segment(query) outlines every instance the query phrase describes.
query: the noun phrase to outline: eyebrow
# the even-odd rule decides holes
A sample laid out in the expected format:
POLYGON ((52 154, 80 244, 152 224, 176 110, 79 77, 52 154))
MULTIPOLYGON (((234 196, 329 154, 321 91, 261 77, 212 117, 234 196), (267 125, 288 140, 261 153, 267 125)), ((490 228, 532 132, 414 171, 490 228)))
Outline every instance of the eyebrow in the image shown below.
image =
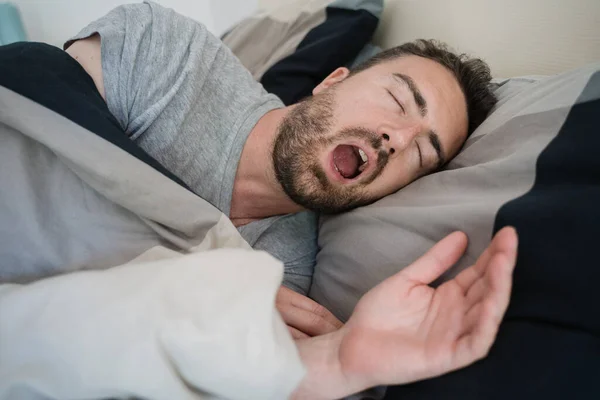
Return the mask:
MULTIPOLYGON (((428 110, 427 103, 414 81, 411 77, 400 73, 393 73, 394 78, 397 80, 401 80, 409 89, 413 95, 415 102, 419 109, 421 117, 426 117, 428 110)), ((435 150, 438 158, 436 169, 440 169, 446 162, 445 153, 442 147, 438 134, 434 131, 430 130, 428 137, 432 146, 435 150)))
POLYGON ((435 150, 437 154, 438 158, 436 169, 439 169, 445 164, 446 160, 441 144, 439 137, 435 131, 431 130, 428 135, 430 143, 435 150))
POLYGON ((401 80, 409 89, 413 95, 415 102, 419 109, 421 117, 426 117, 428 109, 427 107, 427 103, 425 99, 422 95, 420 91, 412 78, 406 75, 399 73, 393 73, 393 77, 397 80, 401 80))

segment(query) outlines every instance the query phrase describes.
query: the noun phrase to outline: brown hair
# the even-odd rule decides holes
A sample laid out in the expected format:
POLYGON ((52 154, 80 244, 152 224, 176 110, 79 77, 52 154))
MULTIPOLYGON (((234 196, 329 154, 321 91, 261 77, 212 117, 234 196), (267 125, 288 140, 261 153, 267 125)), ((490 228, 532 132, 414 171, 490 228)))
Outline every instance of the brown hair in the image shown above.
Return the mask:
POLYGON ((483 122, 497 101, 490 84, 492 78, 489 66, 483 60, 476 58, 470 58, 465 54, 457 54, 451 51, 447 45, 439 41, 420 39, 384 51, 354 68, 351 72, 353 75, 358 73, 378 64, 408 55, 415 55, 433 60, 450 70, 457 80, 465 96, 469 123, 468 130, 468 136, 483 122))

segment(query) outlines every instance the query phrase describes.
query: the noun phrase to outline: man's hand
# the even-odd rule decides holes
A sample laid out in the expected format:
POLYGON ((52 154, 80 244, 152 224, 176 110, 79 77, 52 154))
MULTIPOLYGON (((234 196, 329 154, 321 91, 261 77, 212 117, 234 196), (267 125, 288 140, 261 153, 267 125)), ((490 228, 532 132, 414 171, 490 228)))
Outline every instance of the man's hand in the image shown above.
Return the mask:
POLYGON ((342 327, 343 325, 335 316, 324 307, 307 297, 297 293, 292 290, 282 286, 278 292, 276 299, 276 306, 284 321, 287 325, 294 339, 303 339, 315 336, 322 335, 336 331, 342 327))
POLYGON ((340 330, 331 334, 297 342, 300 352, 309 372, 295 394, 297 398, 340 398, 376 385, 403 384, 436 376, 464 367, 486 356, 495 338, 501 321, 508 306, 517 251, 517 235, 513 228, 502 229, 475 264, 461 272, 457 277, 434 289, 428 285, 459 260, 466 248, 468 238, 462 233, 453 233, 441 241, 415 262, 369 291, 358 303, 348 323, 340 330))

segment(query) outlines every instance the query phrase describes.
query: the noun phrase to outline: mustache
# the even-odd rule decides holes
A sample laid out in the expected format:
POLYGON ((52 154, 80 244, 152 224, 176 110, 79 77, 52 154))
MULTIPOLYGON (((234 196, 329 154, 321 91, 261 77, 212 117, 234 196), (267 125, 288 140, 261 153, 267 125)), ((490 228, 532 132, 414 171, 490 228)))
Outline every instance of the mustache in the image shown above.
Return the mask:
POLYGON ((365 186, 371 183, 380 176, 387 165, 389 161, 389 153, 383 149, 383 138, 375 132, 368 129, 357 127, 347 128, 341 131, 338 137, 349 139, 355 139, 366 140, 377 154, 377 164, 375 169, 367 179, 362 184, 365 186))
POLYGON ((357 127, 349 127, 351 128, 346 128, 340 131, 336 139, 338 138, 359 139, 366 139, 376 152, 382 150, 382 145, 383 141, 382 137, 375 132, 371 130, 365 128, 357 127))
POLYGON ((364 181, 364 185, 367 185, 371 183, 381 175, 389 160, 389 154, 381 148, 378 152, 377 163, 376 167, 372 174, 364 181))

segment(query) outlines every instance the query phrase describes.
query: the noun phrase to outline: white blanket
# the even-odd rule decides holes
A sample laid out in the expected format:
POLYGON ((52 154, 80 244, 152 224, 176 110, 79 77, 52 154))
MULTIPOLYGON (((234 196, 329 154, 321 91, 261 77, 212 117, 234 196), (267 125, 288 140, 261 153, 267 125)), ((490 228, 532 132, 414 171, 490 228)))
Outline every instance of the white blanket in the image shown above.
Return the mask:
POLYGON ((115 145, 54 112, 0 86, 0 205, 6 206, 0 214, 0 312, 0 399, 94 398, 197 399, 213 398, 246 399, 282 399, 289 396, 305 373, 293 341, 273 303, 284 273, 281 263, 265 253, 251 250, 225 215, 183 187, 115 145), (125 240, 117 233, 114 223, 128 234, 125 240), (25 285, 7 282, 32 282, 25 285))

